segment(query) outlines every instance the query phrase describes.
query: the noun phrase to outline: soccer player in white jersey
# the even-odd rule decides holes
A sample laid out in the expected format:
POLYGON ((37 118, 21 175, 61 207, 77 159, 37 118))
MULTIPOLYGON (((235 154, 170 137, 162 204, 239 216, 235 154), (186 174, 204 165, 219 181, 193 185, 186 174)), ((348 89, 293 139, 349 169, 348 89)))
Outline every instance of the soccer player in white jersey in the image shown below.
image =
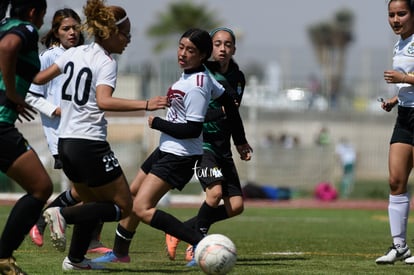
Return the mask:
MULTIPOLYGON (((61 169, 62 165, 58 153, 58 128, 60 121, 60 116, 61 112, 60 105, 61 91, 63 83, 63 76, 59 76, 44 85, 38 85, 32 84, 26 97, 26 101, 32 106, 40 112, 44 133, 48 144, 48 148, 55 160, 54 169, 61 169)), ((47 49, 40 54, 41 69, 45 69, 52 65, 57 58, 69 48, 81 45, 85 42, 81 29, 81 20, 78 14, 74 10, 67 8, 56 10, 51 23, 51 28, 41 40, 47 49)), ((69 206, 79 203, 80 199, 74 188, 70 188, 62 193, 46 207, 69 206)), ((42 214, 36 223, 29 232, 30 237, 34 244, 41 247, 43 244, 43 235, 46 225, 42 214)), ((109 251, 99 240, 103 224, 99 224, 96 229, 91 243, 89 247, 88 253, 105 253, 109 251)))
POLYGON ((209 33, 204 30, 196 29, 190 29, 180 37, 177 53, 178 66, 184 71, 179 80, 170 87, 167 94, 170 102, 170 106, 165 118, 149 116, 148 123, 151 128, 161 131, 159 147, 145 160, 130 186, 131 192, 134 196, 133 210, 130 216, 120 221, 116 230, 113 251, 92 261, 97 262, 129 262, 129 246, 140 221, 186 242, 194 246, 203 238, 203 234, 187 226, 172 215, 156 208, 157 203, 169 190, 174 189, 182 190, 192 177, 198 161, 200 161, 203 153, 202 142, 202 127, 210 98, 217 98, 227 109, 227 115, 234 120, 234 127, 239 127, 242 122, 233 98, 224 92, 224 87, 215 80, 209 73, 204 64, 210 56, 212 51, 212 43, 209 33))
POLYGON ((102 0, 88 0, 84 8, 86 19, 87 32, 94 37, 94 42, 89 44, 71 48, 66 51, 49 67, 37 75, 33 82, 37 84, 44 84, 60 74, 64 74, 63 78, 61 105, 62 112, 59 130, 58 152, 62 162, 63 170, 81 198, 82 204, 68 207, 52 207, 44 210, 44 216, 50 228, 53 245, 60 251, 64 251, 66 246, 65 228, 67 224, 74 224, 72 238, 68 255, 63 261, 62 266, 63 270, 101 269, 102 267, 93 263, 85 257, 96 224, 103 222, 117 221, 129 215, 132 207, 132 199, 128 184, 118 161, 107 140, 107 122, 105 118, 105 111, 122 111, 153 110, 164 108, 167 104, 167 98, 163 96, 158 96, 149 100, 139 100, 125 99, 113 97, 117 76, 117 64, 110 54, 122 54, 130 40, 130 32, 131 24, 125 10, 118 6, 106 6, 102 0))
POLYGON ((390 190, 388 210, 390 228, 392 240, 392 244, 386 254, 376 259, 376 264, 392 264, 399 260, 405 260, 409 264, 414 264, 414 257, 410 257, 411 253, 406 241, 407 224, 410 205, 410 201, 407 188, 409 176, 413 166, 414 150, 414 68, 414 5, 413 1, 405 0, 390 0, 388 4, 388 21, 395 34, 401 36, 394 47, 393 68, 384 72, 384 79, 389 84, 395 84, 399 94, 383 102, 381 106, 385 111, 389 112, 394 106, 398 105, 398 114, 390 142, 389 157, 389 184, 390 190))

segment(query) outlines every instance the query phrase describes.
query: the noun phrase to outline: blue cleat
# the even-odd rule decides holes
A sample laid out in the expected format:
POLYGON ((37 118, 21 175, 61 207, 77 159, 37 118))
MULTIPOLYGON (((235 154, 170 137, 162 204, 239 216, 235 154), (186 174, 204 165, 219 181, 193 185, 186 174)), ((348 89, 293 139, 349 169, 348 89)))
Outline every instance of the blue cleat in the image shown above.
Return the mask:
POLYGON ((193 267, 197 266, 197 263, 195 259, 195 255, 196 245, 193 245, 192 248, 193 253, 192 254, 192 258, 186 265, 186 267, 193 267))
POLYGON ((108 252, 104 255, 100 257, 93 259, 92 260, 93 263, 128 263, 130 262, 130 258, 128 255, 123 257, 117 257, 112 250, 111 252, 108 252))

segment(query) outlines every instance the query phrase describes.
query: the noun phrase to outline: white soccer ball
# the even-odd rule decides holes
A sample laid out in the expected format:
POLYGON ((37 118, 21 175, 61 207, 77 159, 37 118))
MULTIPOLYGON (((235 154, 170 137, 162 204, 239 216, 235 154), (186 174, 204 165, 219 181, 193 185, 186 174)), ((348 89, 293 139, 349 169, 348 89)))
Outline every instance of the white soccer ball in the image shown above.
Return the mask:
POLYGON ((195 252, 195 259, 197 263, 201 269, 205 274, 216 274, 220 275, 229 273, 236 263, 237 257, 236 248, 233 242, 227 237, 221 234, 211 234, 203 238, 197 245, 195 252))

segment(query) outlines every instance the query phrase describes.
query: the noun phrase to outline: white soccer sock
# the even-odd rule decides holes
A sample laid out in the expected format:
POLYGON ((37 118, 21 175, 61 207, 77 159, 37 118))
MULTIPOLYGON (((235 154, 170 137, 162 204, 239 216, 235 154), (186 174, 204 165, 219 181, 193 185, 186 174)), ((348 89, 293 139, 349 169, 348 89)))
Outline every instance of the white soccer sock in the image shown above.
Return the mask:
POLYGON ((408 193, 397 195, 389 195, 389 203, 388 210, 391 235, 392 236, 394 245, 404 247, 406 243, 406 231, 410 205, 408 193))

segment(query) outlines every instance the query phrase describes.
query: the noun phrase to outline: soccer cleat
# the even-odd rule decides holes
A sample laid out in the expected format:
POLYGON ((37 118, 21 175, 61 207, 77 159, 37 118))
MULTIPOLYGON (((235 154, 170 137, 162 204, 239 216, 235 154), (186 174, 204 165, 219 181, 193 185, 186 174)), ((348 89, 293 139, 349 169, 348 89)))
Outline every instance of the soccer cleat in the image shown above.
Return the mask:
POLYGON ((414 256, 412 256, 407 258, 403 261, 407 264, 414 264, 414 256))
POLYGON ((166 248, 167 254, 170 260, 175 260, 177 247, 180 241, 179 239, 171 235, 167 234, 165 236, 166 244, 166 248))
POLYGON ((1 258, 0 261, 0 274, 9 275, 27 275, 17 264, 14 257, 9 257, 11 258, 1 258))
POLYGON ((84 260, 79 263, 75 263, 71 261, 69 261, 71 260, 67 257, 66 256, 62 263, 62 268, 64 271, 73 270, 101 270, 105 267, 92 262, 90 259, 84 258, 84 260))
POLYGON ((194 252, 193 247, 192 245, 188 245, 187 249, 186 247, 185 255, 185 259, 187 262, 191 261, 194 257, 194 252))
POLYGON ((379 264, 395 264, 393 263, 399 260, 401 261, 411 256, 411 254, 410 250, 406 244, 403 248, 399 246, 397 247, 393 244, 385 255, 380 257, 376 259, 376 263, 379 264))
MULTIPOLYGON (((188 267, 193 267, 197 266, 197 264, 195 258, 195 253, 193 253, 192 254, 192 258, 190 260, 186 265, 188 267)), ((196 249, 196 245, 195 245, 193 246, 192 247, 192 251, 196 252, 195 251, 196 249)), ((187 249, 188 251, 188 248, 187 249)))
POLYGON ((87 253, 92 253, 105 254, 112 251, 113 250, 109 248, 104 246, 100 241, 96 240, 92 240, 87 251, 87 253))
POLYGON ((92 260, 93 263, 128 263, 130 262, 130 258, 128 255, 123 257, 118 257, 113 253, 115 252, 111 251, 106 253, 103 256, 93 259, 92 260))
POLYGON ((50 228, 50 234, 53 246, 59 251, 61 252, 65 251, 66 247, 66 239, 65 234, 66 226, 66 222, 60 212, 60 208, 58 207, 53 207, 46 209, 43 214, 44 217, 50 228))
POLYGON ((39 230, 37 225, 35 224, 31 229, 29 233, 31 239, 34 244, 40 247, 43 246, 43 236, 41 232, 39 230))

